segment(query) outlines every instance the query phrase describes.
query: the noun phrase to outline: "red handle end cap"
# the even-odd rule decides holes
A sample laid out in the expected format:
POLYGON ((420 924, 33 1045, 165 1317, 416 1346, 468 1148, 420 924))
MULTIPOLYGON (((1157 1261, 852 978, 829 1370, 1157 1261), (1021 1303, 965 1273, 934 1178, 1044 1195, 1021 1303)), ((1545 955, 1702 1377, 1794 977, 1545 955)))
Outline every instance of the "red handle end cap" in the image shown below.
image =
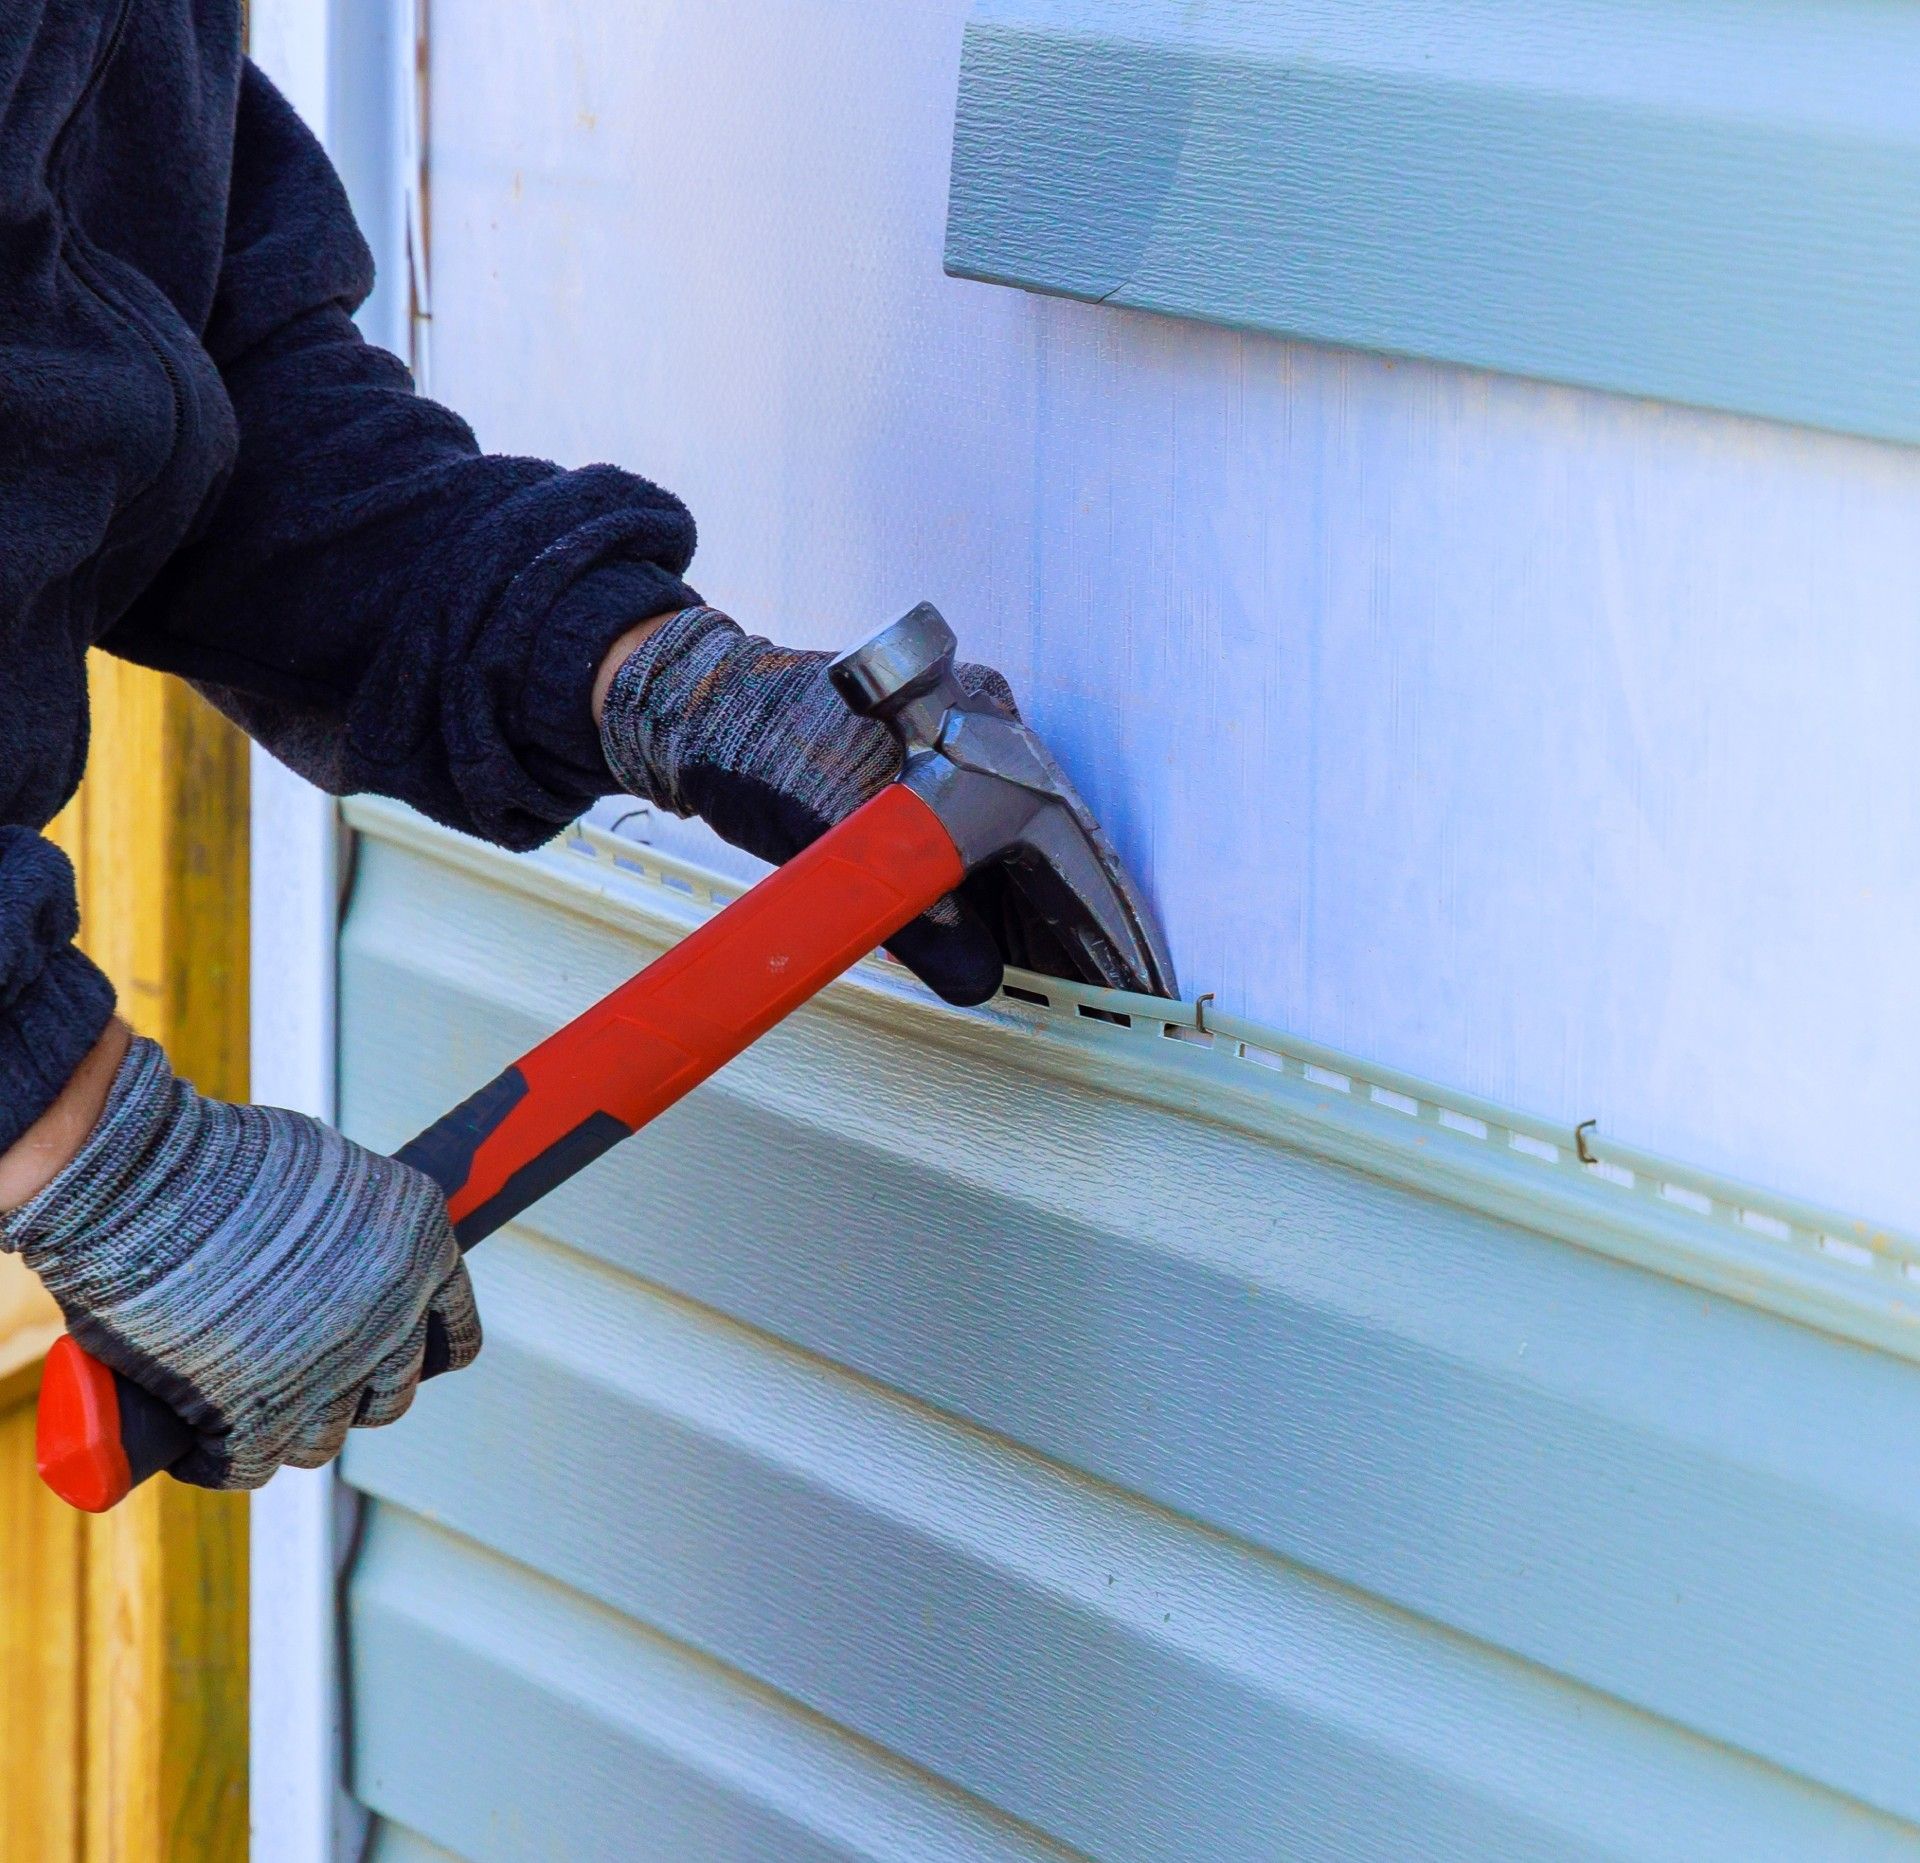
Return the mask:
POLYGON ((107 1512, 132 1491, 131 1469, 121 1441, 119 1400, 112 1371, 89 1355, 69 1336, 62 1336, 48 1352, 43 1371, 36 1422, 36 1464, 43 1481, 58 1496, 76 1508, 93 1513, 107 1512))

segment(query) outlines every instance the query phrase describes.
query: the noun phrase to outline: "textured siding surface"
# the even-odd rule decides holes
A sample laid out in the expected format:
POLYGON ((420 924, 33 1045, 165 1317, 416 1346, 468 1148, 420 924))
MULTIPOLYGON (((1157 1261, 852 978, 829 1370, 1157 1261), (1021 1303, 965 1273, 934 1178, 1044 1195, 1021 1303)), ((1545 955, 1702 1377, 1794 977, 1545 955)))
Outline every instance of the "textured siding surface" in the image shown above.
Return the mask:
POLYGON ((1503 0, 982 0, 969 25, 956 131, 947 265, 957 273, 1095 300, 1910 440, 1920 439, 1920 341, 1911 309, 1920 274, 1920 139, 1913 108, 1920 16, 1876 1, 1566 0, 1551 8, 1503 0))
MULTIPOLYGON (((1543 1168, 1540 1195, 1473 1190, 1468 1137, 1260 1067, 1045 1010, 946 1013, 870 966, 474 1257, 489 1341, 476 1369, 427 1389, 403 1424, 353 1441, 346 1471, 369 1505, 350 1595, 354 1788, 384 1820, 381 1855, 493 1857, 1733 1858, 1919 1855, 1920 1365, 1770 1312, 1776 1263, 1756 1230, 1739 1300, 1695 1285, 1678 1209, 1666 1275, 1573 1244, 1570 1205, 1543 1168), (1376 1145, 1377 1171, 1311 1136, 1318 1097, 1376 1145)), ((556 849, 517 866, 369 811, 343 954, 343 1103, 350 1130, 390 1147, 641 962, 688 920, 685 895, 556 849)))

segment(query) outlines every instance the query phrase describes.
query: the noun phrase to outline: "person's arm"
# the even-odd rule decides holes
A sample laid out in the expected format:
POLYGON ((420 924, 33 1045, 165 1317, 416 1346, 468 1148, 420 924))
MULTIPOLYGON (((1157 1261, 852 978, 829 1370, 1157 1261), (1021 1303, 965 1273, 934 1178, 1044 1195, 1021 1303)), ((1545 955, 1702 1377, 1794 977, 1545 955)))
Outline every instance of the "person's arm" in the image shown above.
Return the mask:
POLYGON ((115 1016, 89 1050, 64 1087, 17 1140, 0 1155, 0 1213, 11 1211, 37 1195, 75 1156, 92 1133, 107 1100, 111 1084, 132 1040, 129 1028, 115 1016))
POLYGON ((366 790, 398 797, 447 823, 513 847, 535 844, 614 786, 598 744, 592 687, 615 642, 637 623, 695 601, 681 577, 694 547, 693 523, 678 499, 611 465, 566 472, 539 460, 483 455, 460 418, 416 394, 400 362, 362 339, 349 318, 372 284, 371 260, 325 154, 268 82, 249 67, 240 102, 226 259, 205 343, 221 369, 239 429, 235 465, 190 542, 102 643, 114 652, 187 676, 286 762, 335 793, 366 790))

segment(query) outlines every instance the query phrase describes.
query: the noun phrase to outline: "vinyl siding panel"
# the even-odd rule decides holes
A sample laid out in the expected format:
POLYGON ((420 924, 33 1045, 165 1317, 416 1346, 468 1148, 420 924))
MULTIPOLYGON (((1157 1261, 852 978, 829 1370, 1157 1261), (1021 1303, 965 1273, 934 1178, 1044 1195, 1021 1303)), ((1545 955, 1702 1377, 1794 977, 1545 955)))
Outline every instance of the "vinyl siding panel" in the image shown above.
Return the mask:
MULTIPOLYGON (((1097 1855, 1129 1858, 1920 1855, 1910 1765, 1920 1714, 1911 1577, 1920 1548, 1920 1371, 1893 1338, 1882 1350, 1787 1317, 1801 1263, 1758 1231, 1720 1292, 1702 1285, 1739 1230, 1504 1154, 1305 1076, 1039 1009, 947 1013, 870 966, 475 1257, 489 1343, 475 1370, 428 1389, 401 1426, 355 1438, 345 1466, 372 1509, 351 1589, 356 1789, 378 1813, 461 1856, 1097 1855), (1660 1272, 1603 1253, 1582 1198, 1642 1237, 1660 1272)), ((343 1103, 350 1130, 389 1147, 648 956, 700 907, 591 840, 517 865, 369 809, 343 957, 343 1103)), ((1860 1312, 1888 1303, 1859 1275, 1860 1312)))
POLYGON ((367 1863, 459 1863, 452 1853, 428 1842, 403 1826, 387 1822, 376 1827, 371 1835, 367 1851, 367 1863))
POLYGON ((1564 0, 1549 9, 1508 0, 1202 0, 980 0, 966 29, 945 262, 955 274, 1328 342, 1432 358, 1903 440, 1920 439, 1920 343, 1912 308, 1920 281, 1920 145, 1912 105, 1920 20, 1875 0, 1825 0, 1818 6, 1726 0, 1564 0))
POLYGON ((827 1863, 886 1857, 1043 1863, 1065 1854, 706 1658, 572 1591, 396 1509, 380 1507, 370 1526, 353 1592, 352 1619, 363 1644, 365 1789, 385 1807, 438 1832, 462 1854, 673 1859, 722 1855, 827 1863))

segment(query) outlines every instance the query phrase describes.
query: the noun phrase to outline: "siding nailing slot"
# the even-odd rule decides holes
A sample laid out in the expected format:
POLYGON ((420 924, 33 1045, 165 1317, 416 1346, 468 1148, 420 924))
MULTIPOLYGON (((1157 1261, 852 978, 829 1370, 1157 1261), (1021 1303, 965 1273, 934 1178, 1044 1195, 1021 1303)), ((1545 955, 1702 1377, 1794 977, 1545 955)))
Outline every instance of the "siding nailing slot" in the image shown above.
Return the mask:
MULTIPOLYGON (((1627 1199, 1651 1202, 1779 1249, 1843 1265, 1857 1275, 1900 1285, 1902 1318, 1920 1313, 1920 1298, 1906 1291, 1920 1286, 1920 1237, 1876 1233, 1868 1247, 1864 1224, 1739 1185, 1715 1189, 1711 1179, 1608 1139, 1606 1154, 1597 1151, 1597 1120, 1585 1118, 1572 1130, 1514 1115, 1477 1100, 1452 1105, 1442 1090, 1228 1016, 1218 1028, 1212 992, 1188 1005, 1145 1000, 1132 1012, 1081 1000, 1081 986, 1063 981, 1056 992, 1023 982, 1004 985, 1006 998, 1054 1014, 1104 1022, 1137 1038, 1170 1039, 1199 1046, 1280 1077, 1398 1113, 1523 1159, 1544 1173, 1571 1175, 1627 1199)), ((732 887, 670 855, 660 857, 627 834, 613 835, 596 826, 575 826, 558 845, 618 872, 625 884, 718 907, 733 897, 732 887)), ((394 839, 428 836, 445 859, 436 831, 415 829, 386 804, 348 803, 348 824, 394 839)), ((1341 1108, 1323 1097, 1317 1110, 1337 1119, 1341 1108)), ((898 962, 882 953, 889 970, 898 962)))

